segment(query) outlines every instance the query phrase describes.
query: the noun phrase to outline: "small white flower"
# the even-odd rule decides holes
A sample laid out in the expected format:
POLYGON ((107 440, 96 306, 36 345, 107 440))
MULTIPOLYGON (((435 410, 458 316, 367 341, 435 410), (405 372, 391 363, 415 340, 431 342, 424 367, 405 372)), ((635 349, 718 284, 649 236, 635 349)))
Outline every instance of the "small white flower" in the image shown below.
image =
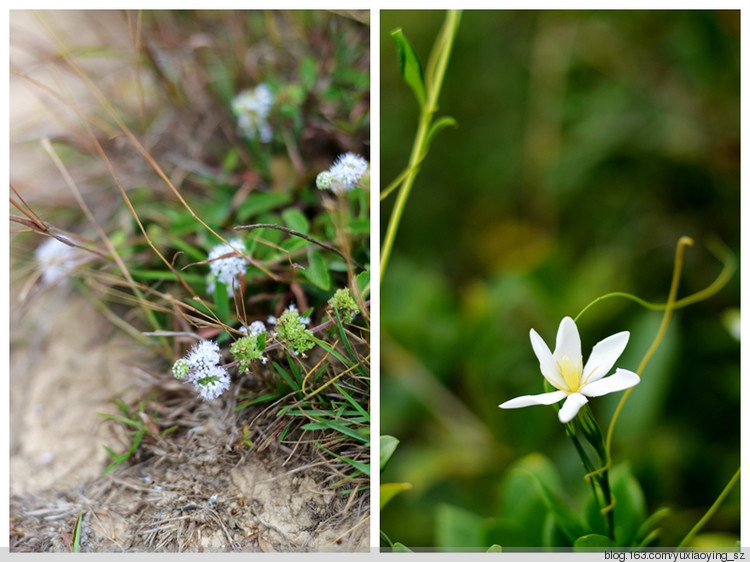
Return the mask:
POLYGON ((185 359, 191 371, 190 378, 194 379, 197 372, 200 377, 200 373, 209 369, 219 363, 221 358, 220 349, 218 345, 213 340, 201 340, 199 343, 192 347, 185 359))
POLYGON ((331 179, 329 185, 332 191, 339 193, 345 191, 352 190, 356 184, 368 170, 369 164, 365 159, 352 153, 347 153, 340 156, 330 169, 329 171, 331 179))
POLYGON ((235 252, 235 250, 241 253, 246 251, 245 245, 241 239, 237 238, 228 241, 231 246, 222 243, 213 247, 209 253, 208 257, 210 269, 210 273, 207 284, 207 292, 212 295, 215 290, 215 282, 218 281, 224 284, 227 288, 227 292, 229 296, 233 296, 235 290, 238 286, 237 277, 246 273, 247 267, 247 262, 244 257, 240 256, 220 257, 235 252))
POLYGON ((180 379, 186 378, 186 382, 190 382, 199 393, 204 400, 210 400, 217 397, 229 388, 231 380, 228 371, 220 365, 221 355, 219 346, 213 340, 201 340, 198 344, 194 345, 185 358, 178 359, 175 363, 172 370, 175 378, 180 379))
POLYGON ((36 248, 35 255, 38 266, 42 273, 42 278, 45 284, 52 284, 63 278, 71 272, 76 267, 76 258, 80 257, 81 253, 80 249, 66 244, 55 238, 49 237, 41 244, 36 248))
POLYGON ((183 358, 179 358, 174 364, 172 370, 173 376, 178 379, 185 378, 189 374, 190 370, 190 366, 187 360, 183 358))
POLYGON ((323 171, 317 175, 316 180, 316 186, 320 189, 327 189, 331 188, 333 181, 333 176, 330 171, 323 171))
POLYGON ((262 333, 267 331, 266 326, 260 321, 253 321, 248 328, 248 335, 252 336, 256 336, 262 333))
POLYGON ((542 374, 549 383, 558 390, 548 393, 518 397, 500 404, 500 408, 517 408, 535 405, 550 405, 566 399, 558 414, 559 420, 563 423, 570 422, 590 397, 596 397, 623 390, 634 386, 640 382, 639 375, 631 371, 619 368, 610 376, 605 377, 622 353, 629 339, 629 332, 624 331, 608 337, 595 345, 587 362, 583 367, 580 336, 575 322, 569 317, 565 317, 561 322, 558 330, 555 350, 553 354, 540 336, 532 329, 530 333, 531 344, 539 361, 542 374))
POLYGON ((201 397, 205 400, 212 400, 220 395, 230 387, 230 378, 226 369, 218 365, 214 365, 209 368, 196 373, 193 383, 195 387, 200 393, 201 397))
POLYGON ((243 135, 251 139, 258 137, 264 143, 270 142, 272 138, 272 129, 266 121, 271 111, 274 101, 274 96, 268 84, 262 83, 254 89, 245 90, 236 96, 232 101, 232 109, 237 117, 238 128, 243 135))
POLYGON ((255 337, 262 333, 267 332, 266 326, 260 321, 253 321, 248 328, 244 326, 238 328, 240 332, 248 336, 255 337))

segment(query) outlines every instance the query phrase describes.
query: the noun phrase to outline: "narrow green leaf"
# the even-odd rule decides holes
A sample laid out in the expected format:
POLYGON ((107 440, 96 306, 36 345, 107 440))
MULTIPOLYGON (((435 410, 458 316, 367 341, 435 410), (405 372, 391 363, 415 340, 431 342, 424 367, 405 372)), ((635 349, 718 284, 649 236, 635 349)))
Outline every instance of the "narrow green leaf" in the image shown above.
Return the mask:
POLYGON ((424 147, 423 154, 427 153, 430 145, 435 136, 442 130, 448 127, 457 127, 457 123, 455 119, 449 116, 446 116, 439 119, 433 123, 427 135, 426 141, 424 147))
POLYGON ((406 83, 413 91, 421 108, 425 106, 426 100, 426 93, 422 68, 419 58, 411 45, 404 35, 400 28, 393 31, 391 35, 395 41, 398 53, 401 73, 406 83))
POLYGON ((217 280, 215 283, 214 298, 214 303, 216 306, 219 319, 225 322, 229 322, 229 302, 227 286, 217 280))
POLYGON ((498 553, 502 552, 502 546, 500 545, 494 544, 486 551, 489 553, 498 553))
POLYGON ((413 488, 413 485, 409 483, 387 483, 380 485, 380 509, 382 510, 389 501, 402 492, 407 491, 413 488))
MULTIPOLYGON (((175 281, 176 279, 175 275, 170 271, 156 271, 132 269, 129 271, 132 276, 137 279, 150 280, 160 280, 175 281)), ((189 274, 181 273, 180 276, 187 282, 191 284, 205 283, 205 276, 198 274, 189 274)), ((205 254, 199 254, 203 257, 199 259, 205 259, 205 254)))
POLYGON ((326 430, 331 429, 364 443, 369 443, 369 435, 365 434, 353 429, 342 423, 330 420, 326 420, 322 421, 309 423, 302 426, 302 429, 309 430, 326 430))
POLYGON ((671 509, 668 507, 663 507, 658 509, 642 523, 635 535, 634 542, 639 546, 647 546, 648 543, 658 529, 652 529, 661 521, 671 514, 671 509))
POLYGON ((313 337, 313 341, 318 345, 333 355, 343 363, 347 368, 351 368, 352 364, 343 356, 328 344, 322 340, 313 337))
POLYGON ((336 388, 353 407, 364 419, 365 424, 370 422, 370 417, 368 412, 348 393, 338 384, 333 384, 336 388))
POLYGON ((339 455, 333 452, 316 442, 315 445, 329 454, 345 462, 359 471, 363 473, 368 476, 370 475, 370 465, 368 464, 360 463, 349 458, 344 456, 339 455))
POLYGON ((413 551, 401 543, 397 542, 393 544, 392 551, 395 552, 413 552, 413 551))
POLYGON ((105 445, 103 445, 103 446, 105 450, 111 457, 116 458, 117 458, 118 454, 113 450, 105 445))
POLYGON ((281 376, 290 388, 291 388, 297 392, 300 388, 296 382, 290 375, 287 371, 282 368, 278 363, 274 362, 273 365, 275 369, 281 376))
POLYGON ((125 402, 121 399, 113 399, 112 402, 123 414, 127 416, 130 412, 129 408, 125 402))
POLYGON ((143 428, 143 424, 140 422, 120 416, 104 413, 98 413, 101 417, 127 425, 139 429, 139 430, 143 428))
POLYGON ((79 511, 74 527, 73 532, 72 543, 71 548, 73 552, 80 552, 81 528, 82 517, 82 513, 83 512, 79 511))

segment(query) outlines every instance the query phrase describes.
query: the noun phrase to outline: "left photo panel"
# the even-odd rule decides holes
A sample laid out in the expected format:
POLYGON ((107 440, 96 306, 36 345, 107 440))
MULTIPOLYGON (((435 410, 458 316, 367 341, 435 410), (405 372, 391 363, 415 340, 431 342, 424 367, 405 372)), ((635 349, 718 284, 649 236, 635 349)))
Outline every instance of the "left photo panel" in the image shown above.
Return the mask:
POLYGON ((11 552, 370 552, 370 15, 368 11, 15 11, 10 11, 10 208, 9 545, 11 552))

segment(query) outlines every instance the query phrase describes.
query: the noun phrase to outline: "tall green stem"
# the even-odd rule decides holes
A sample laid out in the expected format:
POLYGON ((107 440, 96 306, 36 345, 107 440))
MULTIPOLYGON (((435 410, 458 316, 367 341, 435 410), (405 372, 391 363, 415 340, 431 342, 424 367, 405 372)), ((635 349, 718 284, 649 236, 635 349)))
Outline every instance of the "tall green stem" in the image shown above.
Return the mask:
POLYGON ((412 149, 406 176, 401 184, 389 221, 386 233, 381 247, 380 278, 382 282, 402 215, 412 187, 419 171, 419 166, 427 148, 433 117, 438 107, 438 100, 454 39, 460 19, 460 11, 454 10, 449 10, 439 36, 436 41, 429 61, 426 84, 426 102, 422 108, 417 131, 412 149))

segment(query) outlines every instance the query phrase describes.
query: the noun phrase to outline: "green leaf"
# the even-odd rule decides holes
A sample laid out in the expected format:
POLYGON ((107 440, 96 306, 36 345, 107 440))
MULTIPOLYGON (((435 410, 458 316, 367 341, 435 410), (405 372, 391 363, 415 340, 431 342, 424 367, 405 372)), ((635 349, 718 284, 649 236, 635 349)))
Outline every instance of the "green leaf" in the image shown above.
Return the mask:
POLYGON ((547 508, 559 528, 572 544, 579 537, 585 533, 583 525, 577 515, 573 510, 553 489, 543 482, 541 478, 536 474, 531 473, 538 485, 547 508))
POLYGON ((364 443, 369 443, 369 436, 348 426, 346 424, 331 420, 320 420, 317 422, 311 422, 302 426, 302 429, 307 430, 333 430, 364 443))
POLYGON ((318 68, 318 62, 310 56, 306 56, 300 61, 299 68, 299 75, 302 86, 308 91, 312 89, 317 80, 318 68))
POLYGON ((405 81, 413 91, 421 108, 425 106, 426 100, 426 94, 422 66, 416 53, 411 45, 404 35, 400 28, 393 31, 391 34, 395 42, 398 53, 401 73, 405 81))
POLYGON ((401 543, 397 542, 393 544, 392 552, 397 552, 414 552, 413 551, 401 543))
POLYGON ((486 551, 489 553, 497 553, 502 552, 502 548, 500 545, 494 544, 486 551))
POLYGON ((214 298, 214 303, 216 306, 219 319, 225 322, 229 322, 229 301, 227 287, 222 283, 217 280, 215 283, 214 298))
POLYGON ((658 530, 653 528, 661 521, 671 514, 671 509, 668 507, 663 507, 658 509, 650 516, 645 520, 636 533, 633 543, 639 547, 643 547, 648 546, 648 544, 658 530))
POLYGON ((380 509, 382 510, 388 502, 401 492, 411 490, 414 486, 409 483, 388 483, 380 485, 380 509))
POLYGON ((427 138, 424 146, 423 155, 427 153, 430 145, 435 136, 442 130, 448 127, 457 127, 457 121, 453 118, 449 116, 446 116, 439 119, 433 123, 427 135, 427 138))
POLYGON ((349 224, 350 230, 353 235, 362 234, 369 234, 371 230, 371 224, 369 219, 365 218, 353 218, 349 224))
POLYGON ((356 278, 358 286, 361 292, 363 297, 366 298, 369 293, 370 283, 370 270, 366 270, 358 274, 356 278))
POLYGON ((239 151, 233 148, 228 151, 226 156, 222 162, 221 167, 222 173, 228 174, 234 171, 241 162, 240 157, 239 151))
POLYGON ((291 201, 291 196, 284 193, 253 191, 237 209, 237 219, 242 222, 279 207, 291 201))
POLYGON ((632 474, 629 465, 621 464, 612 468, 610 475, 610 481, 616 504, 615 509, 615 538, 619 546, 628 546, 633 542, 639 529, 646 518, 646 506, 644 494, 639 483, 632 474))
POLYGON ((382 472, 395 451, 400 441, 395 437, 388 435, 380 435, 380 471, 382 472))
POLYGON ((267 339, 267 332, 262 332, 256 336, 256 345, 258 350, 260 351, 264 351, 266 347, 267 343, 266 341, 267 339))
POLYGON ((354 365, 350 362, 343 356, 327 343, 324 341, 313 337, 313 341, 322 348, 336 357, 340 361, 348 368, 354 367, 352 366, 354 365))
POLYGON ((113 450, 105 445, 103 445, 103 446, 106 451, 111 457, 116 458, 118 457, 118 453, 117 453, 113 450))
POLYGON ((548 512, 547 503, 538 485, 538 481, 545 483, 549 489, 562 493, 562 484, 556 468, 549 459, 537 452, 517 460, 506 472, 500 484, 501 501, 499 515, 502 519, 498 522, 503 544, 507 547, 519 547, 534 544, 542 544, 544 527, 548 512))
POLYGON ((475 548, 483 543, 481 530, 483 523, 482 517, 468 510, 447 504, 439 504, 436 511, 436 528, 435 532, 436 544, 439 548, 475 548))
POLYGON ((601 508, 596 498, 593 494, 589 494, 587 497, 584 509, 586 522, 593 534, 599 534, 604 535, 608 532, 605 517, 601 512, 601 508))
POLYGON ((82 511, 79 511, 76 520, 73 531, 72 544, 71 546, 72 552, 80 552, 81 529, 82 511))
POLYGON ((579 551, 586 551, 592 549, 599 551, 603 549, 610 549, 616 546, 614 542, 606 536, 598 534, 589 534, 579 537, 574 543, 574 550, 579 551))
POLYGON ((305 234, 309 234, 309 221, 303 212, 295 208, 287 208, 280 214, 287 227, 298 232, 305 234))
MULTIPOLYGON (((370 417, 368 412, 341 386, 334 383, 334 386, 338 391, 343 396, 362 417, 364 423, 370 423, 370 417)), ((382 447, 382 440, 381 445, 382 447)))
POLYGON ((324 447, 316 442, 315 445, 326 452, 335 457, 347 463, 354 468, 359 471, 368 476, 370 475, 370 465, 358 462, 352 459, 335 453, 324 447))
POLYGON ((309 281, 318 287, 324 290, 329 290, 330 286, 330 276, 328 271, 326 262, 319 252, 313 251, 312 250, 308 252, 308 266, 304 271, 305 275, 309 281))

